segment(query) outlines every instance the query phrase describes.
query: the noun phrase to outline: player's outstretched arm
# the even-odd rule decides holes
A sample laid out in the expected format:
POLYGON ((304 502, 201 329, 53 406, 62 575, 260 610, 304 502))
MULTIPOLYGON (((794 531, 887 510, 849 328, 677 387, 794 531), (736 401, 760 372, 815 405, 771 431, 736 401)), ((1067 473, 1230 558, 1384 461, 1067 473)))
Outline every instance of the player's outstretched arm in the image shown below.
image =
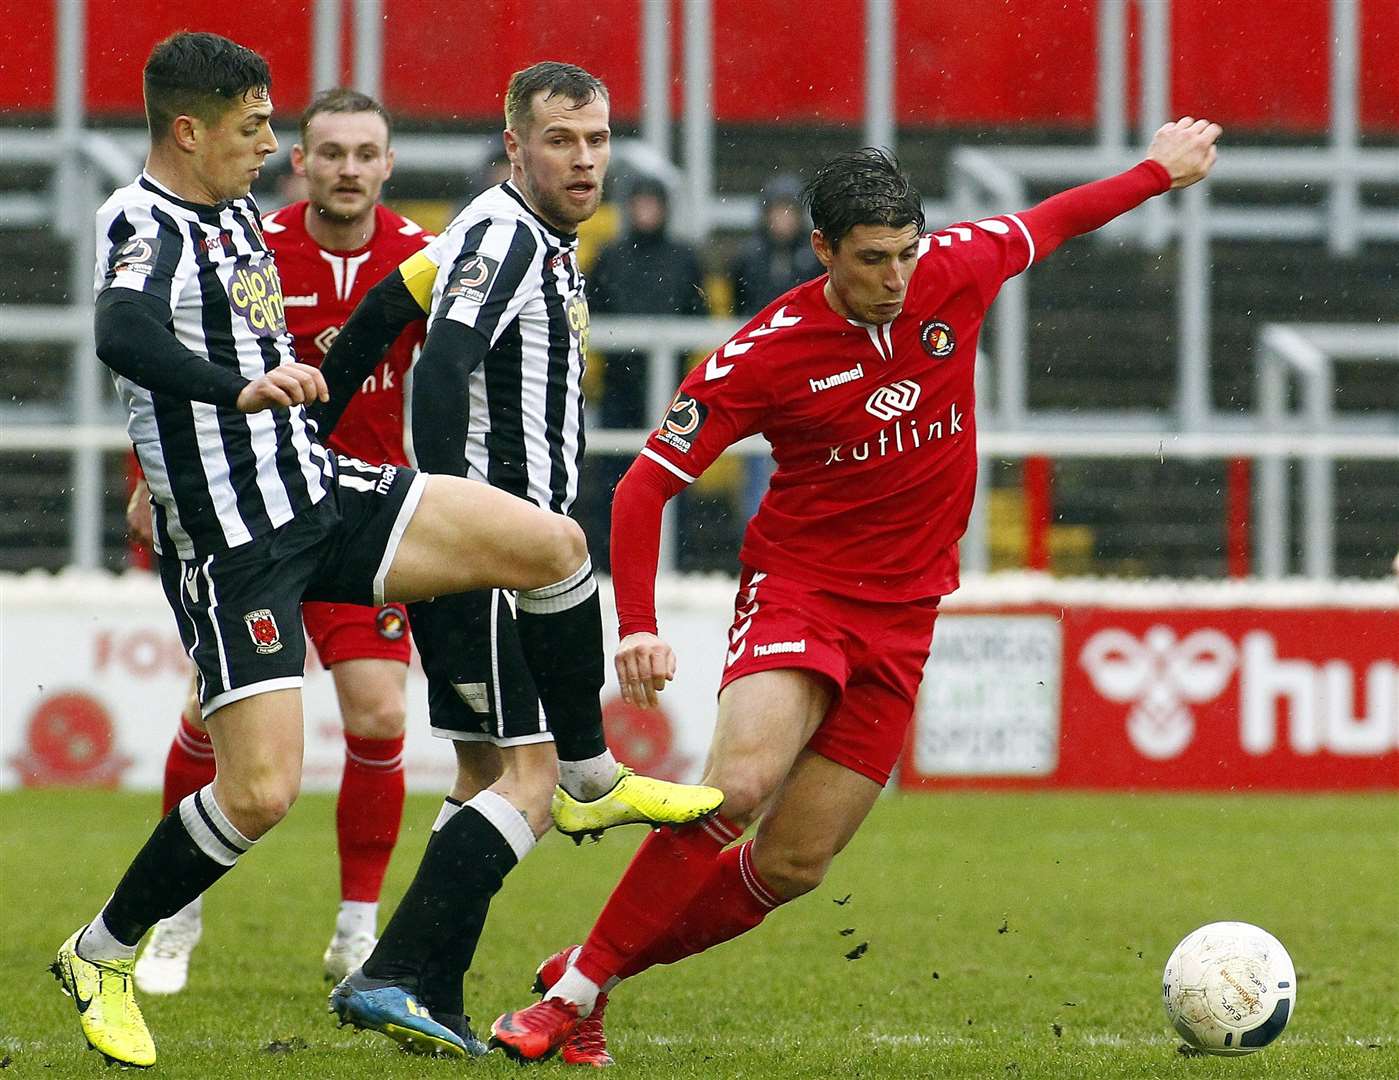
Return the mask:
POLYGON ((1211 170, 1217 158, 1217 142, 1222 132, 1220 125, 1206 120, 1187 116, 1164 125, 1156 132, 1148 149, 1147 158, 1162 165, 1170 176, 1172 189, 1187 187, 1205 178, 1211 170))
POLYGON ((321 366, 328 390, 328 401, 308 409, 308 417, 316 423, 320 440, 327 440, 354 394, 379 364, 390 347, 410 324, 425 317, 425 311, 411 292, 400 272, 396 269, 369 291, 337 335, 321 366))
POLYGON ((1071 237, 1093 231, 1151 198, 1174 188, 1195 183, 1207 175, 1216 158, 1215 144, 1222 129, 1207 121, 1186 117, 1162 127, 1154 137, 1146 159, 1126 172, 1064 191, 1017 215, 1034 239, 1034 261, 1040 261, 1071 237))
POLYGON ((614 659, 623 701, 643 707, 656 707, 659 693, 676 673, 676 659, 672 648, 657 635, 654 593, 660 542, 661 522, 665 503, 683 488, 685 484, 647 457, 638 457, 616 488, 613 503, 611 542, 611 565, 621 639, 614 659))

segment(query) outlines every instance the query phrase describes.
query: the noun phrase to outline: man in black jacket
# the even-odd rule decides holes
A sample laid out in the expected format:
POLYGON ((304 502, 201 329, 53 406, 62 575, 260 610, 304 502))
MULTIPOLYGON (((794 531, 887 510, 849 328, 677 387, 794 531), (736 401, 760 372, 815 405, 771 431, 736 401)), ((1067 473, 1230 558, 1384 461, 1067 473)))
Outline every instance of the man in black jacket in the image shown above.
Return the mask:
MULTIPOLYGON (((625 232, 601 251, 588 279, 589 310, 601 314, 702 316, 708 314, 699 260, 693 248, 668 236, 668 196, 665 187, 656 180, 645 176, 634 182, 627 197, 625 232)), ((634 350, 607 355, 600 411, 604 428, 639 428, 654 418, 645 415, 647 354, 634 350)), ((667 386, 680 373, 666 372, 667 386)))

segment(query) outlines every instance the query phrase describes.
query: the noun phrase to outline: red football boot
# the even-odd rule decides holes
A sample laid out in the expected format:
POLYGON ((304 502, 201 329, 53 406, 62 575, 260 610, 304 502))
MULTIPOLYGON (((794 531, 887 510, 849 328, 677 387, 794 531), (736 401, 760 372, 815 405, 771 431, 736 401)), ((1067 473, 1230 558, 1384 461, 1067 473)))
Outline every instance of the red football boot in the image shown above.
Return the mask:
POLYGON ((491 1027, 490 1047, 502 1049, 512 1059, 522 1063, 546 1060, 559 1050, 580 1024, 578 1007, 572 1003, 558 999, 545 999, 527 1008, 501 1015, 491 1027))
MULTIPOLYGON (((563 1044, 561 1058, 565 1064, 604 1068, 616 1063, 608 1051, 603 1022, 608 998, 605 993, 599 993, 592 1013, 578 1024, 577 1029, 563 1044)), ((537 970, 533 987, 535 993, 543 995, 564 975, 577 946, 568 946, 542 962, 537 970)))
POLYGON ((534 993, 542 996, 560 980, 566 971, 574 954, 581 946, 573 945, 564 948, 542 961, 536 970, 532 989, 534 993))

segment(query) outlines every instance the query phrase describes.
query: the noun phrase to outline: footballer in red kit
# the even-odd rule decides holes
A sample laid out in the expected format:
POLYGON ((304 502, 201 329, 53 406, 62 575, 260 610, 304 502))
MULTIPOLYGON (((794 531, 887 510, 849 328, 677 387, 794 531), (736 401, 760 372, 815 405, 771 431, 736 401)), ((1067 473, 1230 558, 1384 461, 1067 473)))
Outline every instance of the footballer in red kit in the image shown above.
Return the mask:
POLYGON ((902 748, 930 647, 938 602, 958 585, 957 545, 969 520, 977 470, 974 383, 978 336, 987 310, 1003 284, 1075 236, 1094 230, 1152 197, 1203 180, 1215 160, 1219 126, 1187 116, 1158 130, 1144 161, 1124 173, 1061 193, 1026 211, 1001 214, 924 233, 921 199, 889 155, 871 148, 841 155, 820 168, 804 192, 813 222, 812 245, 827 274, 779 297, 690 373, 613 497, 612 568, 620 630, 616 667, 624 701, 651 707, 675 670, 675 653, 657 634, 654 589, 663 506, 739 439, 761 433, 771 445, 777 470, 741 545, 742 571, 719 693, 719 713, 704 781, 726 792, 721 813, 700 825, 655 831, 644 841, 584 942, 544 960, 537 977, 545 999, 496 1021, 493 1040, 515 1058, 532 1060, 562 1049, 565 1061, 598 1062, 606 1053, 601 1015, 616 983, 657 964, 672 963, 753 929, 772 909, 814 889, 871 809, 902 748), (757 820, 754 838, 734 843, 757 820))
MULTIPOLYGON (((300 361, 319 367, 341 327, 368 290, 433 239, 422 228, 379 203, 373 206, 373 229, 369 241, 352 250, 328 250, 311 235, 306 225, 310 204, 303 199, 264 217, 263 229, 285 287, 286 320, 300 361)), ((388 350, 383 361, 352 399, 327 444, 333 450, 370 463, 408 464, 404 447, 404 380, 425 337, 426 320, 412 324, 388 350)), ((385 605, 382 609, 308 601, 303 604, 303 620, 323 665, 333 668, 341 660, 377 657, 408 663, 411 653, 407 613, 404 605, 385 605)))
MULTIPOLYGON (((292 168, 306 180, 308 197, 263 217, 262 230, 282 284, 286 318, 298 361, 318 368, 337 333, 369 289, 424 247, 433 237, 377 201, 393 164, 388 115, 376 101, 354 91, 338 89, 319 94, 301 118, 299 142, 292 150, 292 168)), ((338 981, 371 951, 377 939, 377 907, 384 876, 399 830, 404 799, 402 756, 405 714, 405 678, 412 651, 405 605, 392 603, 377 606, 305 602, 301 618, 321 660, 334 679, 344 727, 346 754, 336 813, 341 899, 334 931, 323 957, 327 977, 338 981)), ((373 464, 407 465, 404 444, 404 379, 425 336, 425 320, 410 322, 354 396, 328 445, 340 453, 373 464)), ((202 897, 157 925, 134 970, 137 985, 146 993, 173 994, 185 988, 190 956, 202 933, 202 897)), ((214 778, 214 754, 196 700, 187 705, 166 761, 164 812, 214 778)))
MULTIPOLYGON (((375 204, 372 237, 358 248, 345 251, 329 250, 313 239, 306 226, 308 203, 302 199, 262 218, 266 244, 273 250, 284 286, 285 315, 299 361, 319 367, 336 335, 365 293, 428 243, 433 236, 382 204, 375 204)), ((404 449, 404 379, 425 336, 425 320, 411 325, 386 352, 383 362, 352 399, 326 445, 337 451, 373 463, 408 464, 404 449)))

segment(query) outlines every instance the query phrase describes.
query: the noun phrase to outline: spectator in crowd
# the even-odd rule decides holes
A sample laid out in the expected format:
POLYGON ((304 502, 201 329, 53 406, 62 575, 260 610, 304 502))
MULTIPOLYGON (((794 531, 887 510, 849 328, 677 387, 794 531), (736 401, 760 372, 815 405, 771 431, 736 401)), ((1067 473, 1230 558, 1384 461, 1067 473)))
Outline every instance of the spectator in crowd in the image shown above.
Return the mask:
POLYGON ((794 286, 818 276, 823 272, 809 244, 809 231, 800 202, 801 183, 796 176, 781 172, 765 186, 761 194, 761 214, 758 232, 742 247, 732 269, 735 313, 745 318, 754 315, 774 299, 794 286))
MULTIPOLYGON (((641 177, 633 182, 626 196, 624 228, 619 238, 601 250, 589 275, 588 292, 589 309, 592 314, 661 315, 700 316, 708 314, 700 263, 694 248, 668 236, 669 212, 668 194, 663 184, 654 178, 641 177)), ((612 428, 639 428, 660 420, 646 413, 647 353, 637 350, 606 355, 600 410, 601 426, 612 428)), ((666 371, 661 380, 668 386, 679 371, 666 371)))
MULTIPOLYGON (((627 189, 621 234, 600 251, 587 279, 590 314, 703 316, 709 314, 699 258, 692 247, 669 236, 669 202, 667 189, 656 178, 637 177, 627 189)), ((648 353, 632 349, 603 355, 601 391, 591 416, 599 427, 633 429, 654 426, 661 418, 647 413, 648 353)), ((609 566, 609 525, 612 491, 628 464, 628 455, 591 456, 584 464, 586 480, 580 487, 580 504, 575 513, 587 533, 598 565, 609 566)), ((675 364, 661 375, 663 384, 684 373, 679 356, 675 364)))
MULTIPOLYGON (((814 254, 809 239, 809 228, 801 203, 801 182, 794 174, 779 173, 762 189, 759 229, 742 247, 732 269, 735 314, 748 319, 776 298, 797 285, 821 275, 824 271, 814 254)), ((765 458, 750 458, 745 462, 742 484, 742 518, 746 520, 755 513, 772 471, 772 462, 765 458)))

